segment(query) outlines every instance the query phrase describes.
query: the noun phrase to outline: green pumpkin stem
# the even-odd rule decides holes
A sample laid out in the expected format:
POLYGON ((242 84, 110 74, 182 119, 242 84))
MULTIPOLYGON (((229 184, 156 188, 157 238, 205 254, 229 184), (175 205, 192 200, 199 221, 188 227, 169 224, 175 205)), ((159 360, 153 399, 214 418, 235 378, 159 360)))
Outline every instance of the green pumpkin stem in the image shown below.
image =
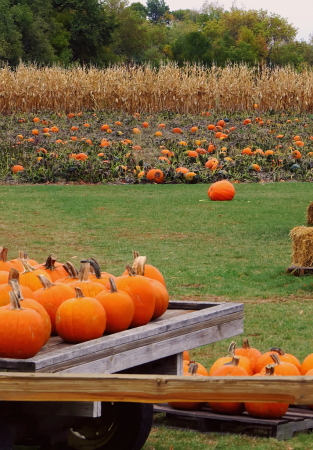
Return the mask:
POLYGON ((117 287, 115 282, 113 278, 109 278, 110 285, 111 291, 111 293, 117 293, 117 287))
POLYGON ((55 285, 44 275, 40 274, 41 275, 37 275, 43 287, 43 289, 48 289, 55 285))

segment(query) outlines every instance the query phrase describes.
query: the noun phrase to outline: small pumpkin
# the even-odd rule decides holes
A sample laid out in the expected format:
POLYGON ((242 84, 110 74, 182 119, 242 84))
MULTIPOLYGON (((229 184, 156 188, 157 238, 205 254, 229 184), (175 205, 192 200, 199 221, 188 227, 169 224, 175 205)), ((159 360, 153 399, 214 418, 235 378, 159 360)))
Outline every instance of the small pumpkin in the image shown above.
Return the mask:
MULTIPOLYGON (((141 275, 151 279, 154 279, 160 282, 166 288, 166 284, 163 276, 159 270, 155 267, 149 264, 145 264, 144 267, 144 273, 142 274, 141 275)), ((133 251, 133 260, 135 261, 140 256, 138 251, 133 251)), ((123 276, 129 275, 127 270, 123 273, 123 276)))
POLYGON ((277 347, 272 347, 269 352, 264 353, 263 355, 259 357, 255 364, 255 368, 254 369, 255 373, 259 373, 267 364, 271 364, 272 360, 271 355, 275 353, 279 355, 280 360, 283 362, 288 362, 294 365, 295 365, 300 372, 301 366, 301 365, 298 359, 294 356, 290 354, 285 353, 281 348, 277 347))
MULTIPOLYGON (((297 367, 293 364, 289 362, 285 362, 281 361, 277 353, 274 353, 270 355, 270 357, 275 364, 275 372, 277 375, 288 376, 301 376, 300 372, 297 367)), ((260 372, 262 374, 266 372, 266 370, 264 366, 260 372)))
POLYGON ((209 376, 209 374, 206 368, 201 364, 197 362, 197 363, 193 360, 187 361, 189 360, 183 360, 183 370, 184 374, 187 373, 191 364, 195 363, 197 364, 197 368, 196 373, 198 375, 209 376))
POLYGON ((106 289, 103 285, 93 280, 89 279, 90 266, 90 262, 86 260, 81 260, 81 267, 78 276, 77 281, 73 281, 67 285, 73 288, 79 287, 82 291, 85 296, 95 298, 96 295, 106 289))
POLYGON ((208 195, 211 201, 230 201, 234 198, 235 194, 235 189, 233 185, 228 181, 227 180, 224 180, 213 183, 208 190, 208 195))
POLYGON ((53 282, 68 275, 68 273, 61 263, 56 263, 57 259, 52 253, 51 255, 49 255, 45 263, 35 266, 35 269, 40 269, 45 271, 50 277, 52 281, 53 282))
POLYGON ((110 292, 106 290, 99 293, 95 298, 100 302, 104 309, 106 313, 106 333, 114 333, 126 330, 130 325, 133 319, 134 313, 134 305, 133 301, 130 296, 126 293, 122 291, 118 291, 115 283, 113 278, 109 278, 111 288, 110 292))
POLYGON ((74 343, 80 343, 99 338, 103 335, 106 325, 106 314, 99 301, 91 297, 85 297, 82 291, 79 287, 75 287, 76 297, 65 301, 60 306, 57 311, 56 318, 56 329, 58 334, 64 341, 74 343))
MULTIPOLYGON (((12 289, 10 282, 13 279, 19 279, 19 273, 17 269, 11 268, 9 274, 6 284, 4 284, 0 285, 0 307, 10 304, 10 296, 9 294, 12 289)), ((27 298, 34 299, 34 295, 32 290, 29 287, 25 286, 21 286, 22 295, 27 298)))
MULTIPOLYGON (((206 404, 202 402, 169 402, 168 404, 173 408, 181 410, 198 410, 206 404)), ((199 373, 198 372, 198 364, 194 362, 190 364, 187 372, 184 372, 184 376, 205 376, 199 373)))
POLYGON ((184 351, 183 354, 183 361, 190 361, 190 356, 188 351, 184 351))
MULTIPOLYGON (((289 405, 288 403, 268 402, 245 402, 245 408, 249 415, 253 417, 268 419, 278 419, 284 416, 288 409, 289 405)), ((276 376, 275 371, 276 367, 273 363, 272 365, 265 365, 265 373, 258 373, 254 376, 276 376)))
POLYGON ((147 179, 151 181, 153 181, 158 184, 162 184, 164 179, 164 175, 162 171, 158 169, 153 169, 149 170, 146 176, 147 179))
POLYGON ((225 366, 224 365, 233 361, 234 356, 239 359, 238 360, 238 365, 246 371, 249 376, 253 375, 253 370, 251 360, 245 356, 241 355, 235 355, 236 346, 236 342, 233 341, 229 346, 228 351, 228 356, 226 357, 222 357, 215 361, 210 370, 209 373, 210 377, 218 368, 225 366))
POLYGON ((262 354, 258 349, 251 347, 250 348, 249 342, 247 338, 244 338, 242 345, 242 348, 235 349, 235 355, 238 356, 242 356, 247 357, 251 362, 253 371, 257 360, 262 356, 262 354))
POLYGON ((39 314, 34 310, 21 307, 18 299, 11 290, 10 295, 11 308, 0 308, 0 357, 5 358, 25 359, 33 357, 39 352, 43 345, 45 340, 45 332, 43 320, 39 314))
POLYGON ((301 375, 306 375, 308 371, 313 369, 313 353, 311 353, 305 358, 300 368, 300 371, 301 375))
POLYGON ((33 292, 41 288, 42 286, 40 281, 38 277, 38 275, 45 275, 51 283, 51 281, 52 281, 50 276, 44 270, 40 269, 34 269, 24 260, 22 263, 24 267, 24 271, 20 273, 19 283, 23 286, 26 286, 30 288, 33 292))
POLYGON ((7 271, 9 272, 11 268, 14 268, 18 270, 19 271, 23 270, 23 267, 20 261, 7 261, 7 257, 8 249, 5 247, 0 247, 0 271, 7 271))

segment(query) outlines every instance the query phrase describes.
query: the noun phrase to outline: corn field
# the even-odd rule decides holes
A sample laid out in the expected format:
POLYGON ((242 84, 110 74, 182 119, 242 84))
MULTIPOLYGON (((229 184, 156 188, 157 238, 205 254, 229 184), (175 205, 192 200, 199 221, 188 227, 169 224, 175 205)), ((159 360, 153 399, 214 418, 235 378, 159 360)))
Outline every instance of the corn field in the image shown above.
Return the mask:
POLYGON ((164 64, 157 70, 148 65, 140 67, 113 66, 103 70, 95 68, 77 67, 70 69, 59 67, 45 67, 41 68, 20 64, 16 70, 6 67, 0 69, 0 113, 4 115, 42 110, 61 112, 77 112, 81 110, 97 110, 101 109, 131 113, 138 112, 154 113, 166 110, 182 114, 195 114, 212 108, 218 111, 250 111, 256 103, 260 112, 269 110, 282 111, 313 112, 313 70, 309 68, 299 72, 290 67, 271 69, 267 67, 260 68, 250 68, 245 65, 234 65, 223 68, 213 66, 209 68, 198 65, 185 65, 182 69, 173 64, 164 64))

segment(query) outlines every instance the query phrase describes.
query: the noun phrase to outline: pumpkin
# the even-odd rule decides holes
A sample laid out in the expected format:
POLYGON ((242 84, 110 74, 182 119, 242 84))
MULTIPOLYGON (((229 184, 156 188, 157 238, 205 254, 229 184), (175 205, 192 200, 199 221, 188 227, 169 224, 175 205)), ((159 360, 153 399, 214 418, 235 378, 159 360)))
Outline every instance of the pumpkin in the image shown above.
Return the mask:
MULTIPOLYGON (((201 364, 197 362, 197 367, 196 374, 198 375, 209 376, 209 374, 206 368, 201 364)), ((189 360, 183 360, 183 370, 184 374, 188 372, 189 368, 189 367, 192 363, 196 363, 195 362, 194 360, 187 361, 189 360)))
POLYGON ((186 361, 190 361, 190 356, 188 351, 184 351, 183 354, 183 360, 186 361))
POLYGON ((78 276, 77 280, 67 284, 74 289, 75 287, 79 287, 82 291, 85 296, 94 298, 98 294, 106 288, 101 284, 93 280, 89 280, 90 265, 89 261, 85 260, 81 260, 81 267, 78 276))
MULTIPOLYGON (((153 288, 155 296, 155 307, 152 319, 155 319, 162 316, 168 308, 169 300, 169 295, 167 291, 165 286, 157 280, 147 277, 149 280, 153 288)), ((134 270, 137 275, 145 276, 145 270, 146 256, 142 257, 139 256, 134 260, 133 267, 134 270)))
MULTIPOLYGON (((19 279, 19 273, 16 269, 12 268, 11 267, 9 274, 7 282, 7 284, 0 285, 0 307, 10 304, 10 296, 9 294, 12 289, 11 285, 8 283, 13 279, 19 279)), ((29 287, 25 286, 21 286, 22 295, 27 298, 34 299, 34 295, 32 290, 29 287)))
POLYGON ((84 153, 80 153, 76 155, 75 158, 77 160, 84 161, 88 159, 88 155, 84 153))
POLYGON ((12 168, 13 173, 15 174, 19 172, 24 170, 24 167, 21 165, 14 165, 12 168))
POLYGON ((71 262, 67 261, 63 266, 63 267, 67 273, 67 276, 63 278, 61 278, 55 281, 55 284, 68 284, 77 280, 78 280, 78 271, 74 265, 71 262))
POLYGON ((92 259, 88 260, 90 264, 90 268, 91 274, 89 274, 89 278, 91 281, 95 281, 100 284, 104 286, 106 286, 109 281, 110 278, 115 278, 115 276, 109 273, 105 272, 101 272, 100 267, 96 260, 94 258, 90 258, 92 259))
POLYGON ((207 162, 206 160, 205 167, 206 168, 212 169, 214 165, 215 166, 217 163, 218 165, 218 160, 215 158, 210 158, 207 162))
POLYGON ((246 148, 242 150, 242 155, 247 155, 251 156, 252 154, 252 150, 250 148, 246 148))
POLYGON ((196 183, 198 179, 198 175, 194 172, 188 172, 188 173, 184 175, 184 177, 186 181, 186 182, 191 183, 196 183))
MULTIPOLYGON (((18 299, 20 303, 22 308, 30 309, 36 311, 42 318, 45 330, 45 335, 44 344, 47 343, 51 335, 51 321, 49 316, 47 312, 43 306, 33 299, 24 299, 21 288, 18 279, 10 279, 9 283, 15 295, 18 299)), ((4 307, 8 309, 10 308, 10 304, 4 307)))
POLYGON ((190 170, 184 167, 180 167, 175 169, 176 173, 178 173, 187 174, 189 171, 190 170))
POLYGON ((306 357, 303 362, 300 368, 300 371, 301 375, 306 375, 308 371, 313 369, 313 353, 312 353, 306 357))
POLYGON ((113 278, 109 278, 109 282, 111 287, 111 291, 103 291, 98 294, 95 298, 100 302, 104 309, 106 313, 106 333, 114 333, 126 330, 130 325, 133 319, 134 313, 134 305, 133 301, 130 296, 126 293, 122 291, 118 291, 115 283, 113 278))
POLYGON ((234 198, 235 194, 235 189, 233 185, 229 182, 227 180, 224 180, 213 183, 209 188, 208 193, 209 198, 213 201, 230 201, 234 198))
POLYGON ((49 255, 45 263, 43 264, 37 265, 33 268, 38 269, 40 269, 46 272, 50 277, 53 282, 68 275, 68 273, 61 263, 57 264, 56 263, 57 259, 56 258, 53 254, 49 255))
POLYGON ((7 257, 8 249, 5 247, 0 247, 0 271, 7 271, 9 272, 11 268, 14 268, 18 270, 19 271, 23 270, 23 266, 20 261, 7 261, 7 257))
POLYGON ((10 296, 11 308, 0 308, 0 357, 5 358, 26 359, 35 356, 43 346, 45 338, 45 332, 43 320, 39 314, 34 310, 21 308, 19 301, 12 290, 10 296))
MULTIPOLYGON (((281 361, 277 353, 273 353, 269 356, 275 364, 275 371, 276 375, 289 376, 301 376, 300 372, 297 367, 293 364, 289 362, 285 362, 281 361)), ((266 371, 265 367, 263 367, 260 372, 262 374, 266 372, 266 371)))
MULTIPOLYGON (((239 357, 234 356, 231 361, 227 363, 220 367, 211 374, 215 377, 222 376, 248 376, 248 373, 241 367, 239 367, 239 357)), ((244 403, 240 402, 209 402, 208 404, 214 412, 225 414, 242 414, 244 410, 244 403)))
POLYGON ((235 351, 235 355, 238 356, 242 356, 247 357, 251 362, 253 371, 257 360, 262 356, 261 352, 255 348, 250 347, 249 342, 247 338, 244 338, 242 345, 242 348, 237 349, 236 347, 235 351))
POLYGON ((30 288, 33 292, 41 288, 42 286, 40 281, 38 277, 38 275, 44 275, 49 279, 47 280, 52 281, 51 278, 44 270, 40 269, 32 269, 30 265, 24 260, 23 263, 22 261, 24 267, 24 271, 20 273, 19 283, 23 286, 26 286, 30 288))
POLYGON ((255 373, 259 373, 267 364, 271 364, 272 360, 271 355, 275 353, 279 355, 281 361, 286 362, 288 362, 296 366, 299 371, 300 371, 301 367, 301 365, 298 359, 294 356, 290 354, 285 353, 282 349, 277 347, 274 347, 270 349, 270 351, 265 353, 256 361, 254 369, 255 373))
MULTIPOLYGON (((173 408, 181 410, 198 410, 206 404, 203 402, 169 402, 168 404, 173 408)), ((191 363, 188 368, 188 372, 184 372, 184 376, 205 376, 203 375, 198 373, 198 364, 196 363, 191 363)))
MULTIPOLYGON (((253 417, 268 419, 278 419, 284 416, 288 409, 289 405, 288 403, 268 402, 245 402, 245 408, 249 415, 253 417)), ((276 366, 274 365, 267 365, 265 368, 265 373, 258 373, 254 376, 276 376, 275 370, 276 366)))
POLYGON ((259 172, 261 170, 260 166, 257 164, 254 164, 250 165, 248 169, 250 170, 248 171, 252 171, 259 172))
MULTIPOLYGON (((166 288, 166 284, 163 276, 159 270, 155 267, 151 265, 145 263, 144 268, 144 273, 139 274, 141 275, 151 279, 154 279, 160 282, 166 288)), ((133 251, 133 256, 134 264, 136 259, 140 256, 138 251, 133 251)), ((126 270, 123 274, 123 276, 128 275, 128 271, 126 270)))
POLYGON ((85 297, 81 289, 75 286, 76 297, 69 299, 62 303, 58 309, 56 316, 56 328, 59 335, 64 341, 74 343, 80 343, 99 338, 103 335, 106 327, 106 314, 99 301, 91 297, 85 297))
POLYGON ((158 169, 153 169, 149 170, 146 176, 146 177, 148 180, 156 182, 158 184, 162 184, 164 179, 164 175, 162 171, 158 169))
POLYGON ((51 322, 52 329, 51 334, 56 335, 57 333, 55 323, 55 319, 57 311, 60 305, 65 301, 75 296, 75 292, 73 288, 67 285, 57 284, 52 284, 51 279, 50 281, 46 275, 39 275, 38 278, 42 287, 36 291, 34 293, 35 300, 43 306, 47 312, 50 318, 51 322))
POLYGON ((182 134, 182 130, 180 128, 176 127, 177 128, 173 128, 173 133, 176 134, 182 134))
MULTIPOLYGON (((153 287, 148 278, 140 275, 136 275, 135 271, 129 266, 125 266, 129 274, 125 276, 117 277, 115 281, 118 290, 126 292, 133 300, 135 310, 133 319, 130 326, 135 327, 145 325, 150 321, 154 313, 155 307, 155 296, 153 287)), ((110 288, 110 284, 108 284, 106 288, 110 288)))
POLYGON ((7 284, 8 283, 9 273, 8 271, 0 271, 0 285, 5 284, 7 284))
MULTIPOLYGON (((20 271, 23 271, 24 269, 22 262, 24 259, 28 259, 28 254, 23 252, 24 251, 19 251, 19 257, 15 259, 9 261, 10 264, 12 264, 12 268, 13 267, 20 271)), ((30 259, 29 261, 31 261, 30 259)))
POLYGON ((231 362, 235 356, 239 359, 238 360, 239 367, 243 368, 247 373, 249 375, 253 375, 253 370, 251 360, 246 357, 247 356, 239 355, 235 355, 236 343, 235 342, 231 342, 228 349, 228 356, 226 357, 222 357, 215 361, 210 370, 209 373, 210 376, 219 368, 226 364, 231 362))

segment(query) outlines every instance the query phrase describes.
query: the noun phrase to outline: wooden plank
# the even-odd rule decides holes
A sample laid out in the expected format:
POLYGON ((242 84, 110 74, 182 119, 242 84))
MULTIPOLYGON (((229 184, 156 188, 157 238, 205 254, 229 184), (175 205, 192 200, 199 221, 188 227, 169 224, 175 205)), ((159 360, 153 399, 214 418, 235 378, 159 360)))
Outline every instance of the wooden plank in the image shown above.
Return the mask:
POLYGON ((168 310, 175 309, 179 309, 196 310, 200 310, 210 308, 219 305, 227 304, 227 302, 223 303, 224 302, 205 302, 195 301, 197 302, 191 301, 177 301, 173 300, 169 302, 168 310))
POLYGON ((113 401, 153 403, 159 403, 171 401, 195 401, 208 402, 239 401, 282 402, 292 404, 313 404, 313 376, 301 376, 289 377, 285 376, 269 377, 188 377, 148 375, 89 375, 4 373, 0 377, 0 400, 11 401, 113 401))
POLYGON ((178 361, 178 355, 170 355, 170 356, 158 359, 154 361, 150 361, 144 364, 137 365, 133 367, 117 372, 121 374, 144 374, 167 375, 182 375, 184 374, 179 372, 178 361))
POLYGON ((190 330, 188 326, 183 330, 175 330, 168 333, 164 333, 158 340, 155 337, 149 338, 149 345, 139 346, 136 342, 123 345, 81 358, 74 359, 41 369, 37 372, 88 373, 115 373, 119 371, 165 357, 180 352, 221 340, 243 333, 243 319, 240 312, 221 318, 214 319, 215 326, 211 326, 213 321, 193 325, 190 330))
POLYGON ((33 358, 26 360, 0 359, 0 369, 13 369, 23 371, 39 370, 49 366, 59 364, 74 359, 101 352, 109 349, 113 350, 118 346, 130 343, 138 345, 139 341, 163 335, 167 332, 177 330, 184 330, 188 327, 236 313, 243 312, 243 305, 235 303, 226 303, 202 310, 180 316, 164 319, 160 318, 144 326, 107 336, 80 344, 74 345, 47 353, 42 355, 40 353, 33 358))

